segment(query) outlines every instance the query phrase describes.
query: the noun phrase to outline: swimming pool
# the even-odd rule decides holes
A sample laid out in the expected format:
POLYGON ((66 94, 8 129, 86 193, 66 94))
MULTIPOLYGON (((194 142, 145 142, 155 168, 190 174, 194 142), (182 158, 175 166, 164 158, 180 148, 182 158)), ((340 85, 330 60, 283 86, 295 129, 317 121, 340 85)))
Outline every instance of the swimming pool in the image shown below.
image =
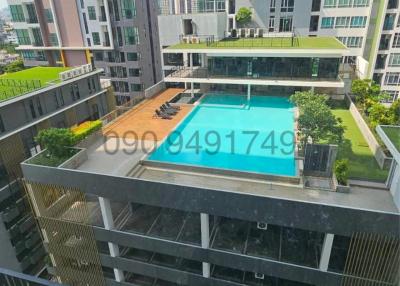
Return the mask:
POLYGON ((294 108, 287 98, 274 96, 252 96, 249 102, 246 96, 228 94, 215 94, 209 93, 202 98, 200 103, 149 157, 148 160, 195 166, 275 175, 296 176, 294 149, 294 108))

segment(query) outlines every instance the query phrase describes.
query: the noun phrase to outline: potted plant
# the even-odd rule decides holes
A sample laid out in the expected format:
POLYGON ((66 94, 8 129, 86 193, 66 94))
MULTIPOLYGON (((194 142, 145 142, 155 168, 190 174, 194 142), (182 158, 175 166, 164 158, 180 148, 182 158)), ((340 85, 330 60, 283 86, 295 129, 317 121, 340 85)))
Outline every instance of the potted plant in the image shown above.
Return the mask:
POLYGON ((343 160, 338 160, 335 162, 334 171, 334 180, 336 188, 336 191, 339 192, 347 193, 351 190, 348 184, 348 160, 346 159, 341 159, 343 160))

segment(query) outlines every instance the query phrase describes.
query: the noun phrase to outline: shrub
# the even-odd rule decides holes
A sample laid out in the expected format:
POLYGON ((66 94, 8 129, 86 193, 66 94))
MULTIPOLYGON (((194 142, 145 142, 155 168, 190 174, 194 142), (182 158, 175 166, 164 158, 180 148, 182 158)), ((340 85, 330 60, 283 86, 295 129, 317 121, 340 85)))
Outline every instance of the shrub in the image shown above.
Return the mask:
POLYGON ((394 120, 394 115, 391 109, 384 106, 383 104, 379 103, 375 103, 369 110, 368 118, 373 129, 378 125, 390 125, 394 123, 395 119, 394 120))
POLYGON ((76 143, 82 140, 91 134, 101 129, 102 125, 102 121, 98 120, 94 121, 87 121, 73 128, 71 128, 71 130, 75 137, 76 143))
POLYGON ((238 11, 236 15, 236 20, 240 25, 246 24, 251 21, 252 13, 252 12, 249 8, 243 7, 241 7, 238 11))
POLYGON ((397 100, 393 102, 390 108, 390 112, 392 113, 393 117, 393 123, 391 124, 400 125, 400 99, 397 99, 397 100))
POLYGON ((54 156, 60 158, 64 157, 69 155, 70 151, 69 147, 72 147, 75 143, 75 138, 73 133, 69 129, 61 128, 49 128, 51 129, 41 130, 35 138, 36 142, 42 146, 46 148, 50 156, 54 156))
POLYGON ((337 160, 335 163, 334 171, 339 184, 342 185, 347 185, 348 175, 348 166, 349 164, 348 159, 343 159, 341 160, 337 160))

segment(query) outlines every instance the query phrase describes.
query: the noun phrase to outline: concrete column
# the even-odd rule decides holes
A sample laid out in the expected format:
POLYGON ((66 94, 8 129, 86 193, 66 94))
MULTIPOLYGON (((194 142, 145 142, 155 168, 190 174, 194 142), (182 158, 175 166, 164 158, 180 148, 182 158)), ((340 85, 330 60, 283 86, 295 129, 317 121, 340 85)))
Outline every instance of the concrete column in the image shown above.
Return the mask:
MULTIPOLYGON (((189 66, 191 71, 193 72, 193 53, 189 53, 188 55, 189 59, 189 66)), ((194 83, 193 81, 190 83, 191 87, 191 96, 194 97, 194 83)))
POLYGON ((324 238, 321 255, 319 267, 320 270, 326 272, 328 269, 329 262, 331 254, 334 236, 334 234, 326 233, 324 238))
MULTIPOLYGON (((99 202, 102 216, 103 222, 105 229, 109 230, 114 229, 114 222, 113 218, 109 199, 103 198, 104 197, 99 197, 99 202)), ((114 244, 115 243, 108 242, 109 249, 111 258, 112 257, 117 257, 120 255, 118 245, 114 244)), ((114 268, 115 281, 120 282, 124 281, 124 276, 123 271, 122 271, 118 269, 114 268)))
POLYGON ((248 84, 247 89, 247 100, 250 101, 251 93, 251 86, 252 85, 248 84))
POLYGON ((184 10, 185 14, 188 14, 188 0, 184 0, 184 10))
MULTIPOLYGON (((209 215, 204 213, 200 213, 201 227, 201 244, 202 248, 207 249, 209 248, 210 244, 210 239, 209 220, 209 215)), ((203 269, 203 277, 209 278, 210 276, 210 264, 205 262, 202 263, 203 269)))
POLYGON ((313 85, 310 89, 310 90, 313 94, 315 90, 315 87, 313 85))

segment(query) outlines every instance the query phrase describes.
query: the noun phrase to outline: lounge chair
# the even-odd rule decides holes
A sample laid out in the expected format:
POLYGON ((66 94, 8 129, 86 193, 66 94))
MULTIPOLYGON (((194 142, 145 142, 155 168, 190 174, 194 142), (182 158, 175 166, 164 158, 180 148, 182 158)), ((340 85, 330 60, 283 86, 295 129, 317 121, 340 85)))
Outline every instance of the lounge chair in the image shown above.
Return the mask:
POLYGON ((170 103, 169 102, 165 102, 166 107, 170 108, 171 109, 180 110, 182 109, 178 106, 174 106, 170 105, 170 103))
POLYGON ((168 120, 172 119, 172 117, 157 109, 156 111, 155 109, 155 113, 153 117, 154 118, 159 117, 157 118, 168 119, 168 120))
POLYGON ((168 109, 165 105, 161 105, 163 106, 160 106, 160 111, 164 112, 166 114, 171 115, 175 115, 179 112, 174 109, 168 109))

